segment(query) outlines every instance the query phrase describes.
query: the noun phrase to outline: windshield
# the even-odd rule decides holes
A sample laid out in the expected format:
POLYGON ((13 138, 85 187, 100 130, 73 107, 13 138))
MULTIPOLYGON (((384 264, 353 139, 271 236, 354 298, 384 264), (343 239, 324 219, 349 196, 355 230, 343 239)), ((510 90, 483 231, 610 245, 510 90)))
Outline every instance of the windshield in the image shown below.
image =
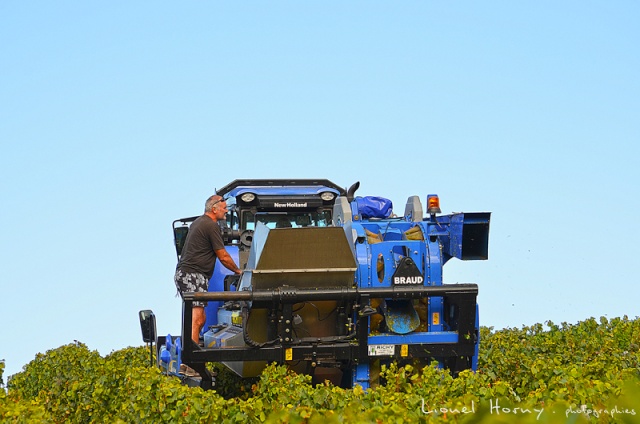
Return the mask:
POLYGON ((291 228, 310 227, 325 227, 331 225, 331 211, 326 210, 318 212, 302 212, 280 213, 259 213, 255 214, 249 211, 243 212, 243 228, 240 230, 255 230, 256 222, 261 222, 271 229, 278 228, 291 228))

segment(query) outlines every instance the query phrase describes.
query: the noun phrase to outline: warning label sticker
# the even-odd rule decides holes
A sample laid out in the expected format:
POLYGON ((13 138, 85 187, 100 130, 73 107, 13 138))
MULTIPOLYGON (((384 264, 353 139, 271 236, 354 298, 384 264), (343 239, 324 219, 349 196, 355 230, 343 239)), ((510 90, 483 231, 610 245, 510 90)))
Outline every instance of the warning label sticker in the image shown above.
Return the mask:
POLYGON ((368 345, 368 356, 393 356, 395 353, 395 345, 390 345, 384 344, 386 345, 368 345))

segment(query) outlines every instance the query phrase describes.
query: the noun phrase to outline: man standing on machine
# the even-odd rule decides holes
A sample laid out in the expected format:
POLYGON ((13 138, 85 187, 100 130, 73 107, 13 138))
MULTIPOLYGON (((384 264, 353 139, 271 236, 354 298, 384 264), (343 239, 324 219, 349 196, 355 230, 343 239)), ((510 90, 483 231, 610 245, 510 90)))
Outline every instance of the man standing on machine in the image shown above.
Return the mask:
MULTIPOLYGON (((224 220, 227 212, 226 202, 220 195, 213 195, 206 200, 204 214, 191 223, 177 267, 174 280, 181 297, 184 292, 208 292, 209 281, 212 277, 216 258, 227 268, 236 274, 241 274, 242 272, 224 247, 221 228, 218 224, 218 220, 224 220)), ((192 319, 192 339, 198 345, 200 332, 206 321, 205 302, 194 301, 192 319)))

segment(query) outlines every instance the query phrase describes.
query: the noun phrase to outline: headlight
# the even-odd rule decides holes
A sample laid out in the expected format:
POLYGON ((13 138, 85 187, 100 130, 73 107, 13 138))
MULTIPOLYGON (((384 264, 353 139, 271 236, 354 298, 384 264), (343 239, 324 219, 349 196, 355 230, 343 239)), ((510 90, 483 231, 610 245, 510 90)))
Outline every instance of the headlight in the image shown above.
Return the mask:
POLYGON ((252 202, 255 198, 255 194, 253 193, 245 193, 241 196, 241 200, 246 203, 248 203, 252 202))
POLYGON ((330 201, 334 199, 335 198, 335 194, 331 192, 322 192, 320 196, 323 201, 330 201))

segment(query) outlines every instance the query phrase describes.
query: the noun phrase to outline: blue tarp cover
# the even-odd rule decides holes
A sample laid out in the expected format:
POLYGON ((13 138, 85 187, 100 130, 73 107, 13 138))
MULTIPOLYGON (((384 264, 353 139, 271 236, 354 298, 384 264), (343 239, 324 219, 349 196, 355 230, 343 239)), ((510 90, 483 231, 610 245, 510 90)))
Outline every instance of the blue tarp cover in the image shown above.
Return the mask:
POLYGON ((387 218, 391 215, 393 206, 391 201, 385 198, 373 196, 367 196, 363 197, 357 197, 356 200, 359 212, 363 219, 376 218, 387 218))

